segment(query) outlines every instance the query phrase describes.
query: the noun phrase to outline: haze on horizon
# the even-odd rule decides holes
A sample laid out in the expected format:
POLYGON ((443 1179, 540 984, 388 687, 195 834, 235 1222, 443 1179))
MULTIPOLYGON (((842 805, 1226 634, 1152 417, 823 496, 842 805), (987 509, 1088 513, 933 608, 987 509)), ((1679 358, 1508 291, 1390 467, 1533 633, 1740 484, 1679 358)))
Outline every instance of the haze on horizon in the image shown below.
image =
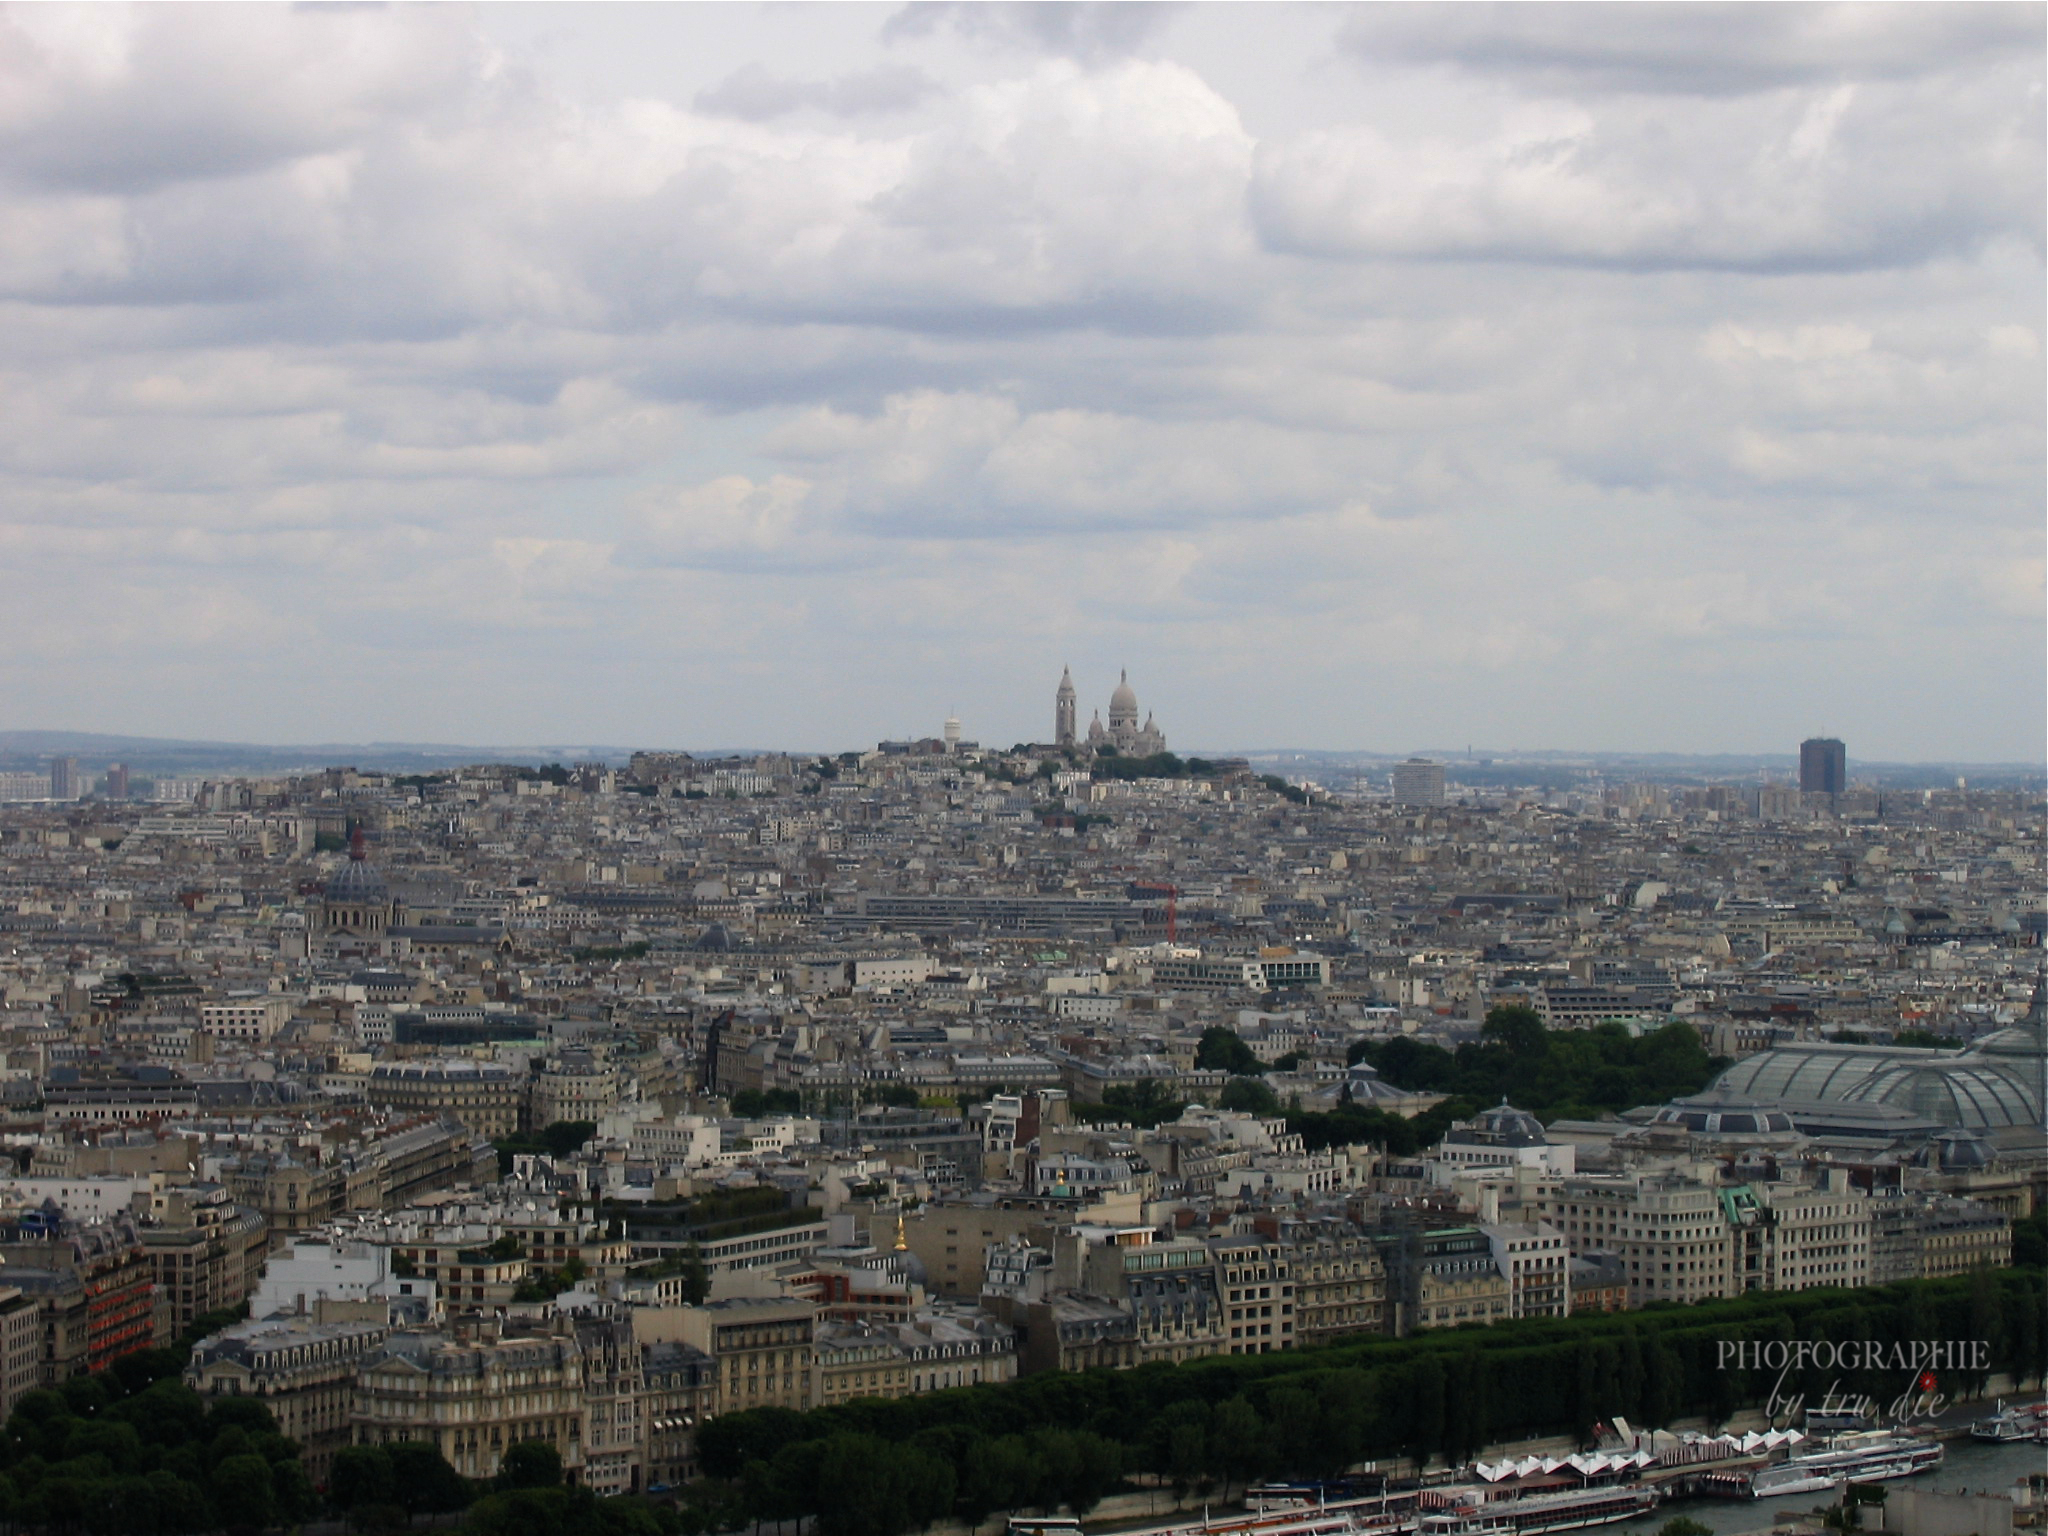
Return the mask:
POLYGON ((1072 665, 1084 722, 1124 669, 1174 745, 1385 751, 1465 740, 1591 751, 1782 752, 1827 733, 1864 761, 2040 761, 2044 734, 2043 40, 2039 5, 1275 6, 138 7, 52 5, 0 10, 0 389, 0 726, 228 740, 821 744, 935 730, 950 711, 983 743, 1046 738, 1061 665, 1072 665))

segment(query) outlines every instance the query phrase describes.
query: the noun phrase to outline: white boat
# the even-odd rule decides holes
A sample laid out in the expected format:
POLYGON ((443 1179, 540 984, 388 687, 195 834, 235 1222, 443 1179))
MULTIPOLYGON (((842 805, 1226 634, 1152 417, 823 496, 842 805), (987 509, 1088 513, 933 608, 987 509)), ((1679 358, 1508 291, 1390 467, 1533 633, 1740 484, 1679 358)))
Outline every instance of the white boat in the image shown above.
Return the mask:
POLYGON ((1826 1491, 1850 1482, 1888 1481, 1913 1476, 1939 1468, 1945 1456, 1940 1442, 1888 1431, 1874 1431, 1835 1437, 1826 1444, 1794 1454, 1785 1461, 1756 1470, 1749 1479, 1751 1497, 1761 1498, 1826 1491))
POLYGON ((1973 1423, 1969 1430, 1973 1439, 1990 1443, 2021 1443, 2039 1441, 2048 1436, 2048 1403, 2016 1408, 2006 1406, 2001 1399, 1994 1414, 1973 1423))
POLYGON ((1654 1508, 1660 1497, 1656 1489, 1636 1483, 1546 1493, 1476 1499, 1421 1516, 1417 1526, 1418 1536, 1547 1536, 1551 1533, 1582 1529, 1636 1518, 1654 1508))

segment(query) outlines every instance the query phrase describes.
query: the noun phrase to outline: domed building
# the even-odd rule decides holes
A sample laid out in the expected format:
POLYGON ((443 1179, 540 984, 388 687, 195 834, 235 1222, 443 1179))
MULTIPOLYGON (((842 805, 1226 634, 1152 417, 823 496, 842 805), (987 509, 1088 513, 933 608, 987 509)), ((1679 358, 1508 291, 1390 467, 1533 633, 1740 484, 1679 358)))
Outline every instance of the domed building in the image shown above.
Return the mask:
POLYGON ((1908 1121, 1985 1134, 2000 1142, 2038 1140, 2048 1128, 2048 1026, 2044 1026, 2044 990, 2039 986, 2024 1021, 1985 1037, 1964 1051, 1799 1042, 1758 1053, 1732 1065, 1709 1086, 1708 1095, 1744 1099, 1788 1113, 1801 1130, 1813 1133, 1824 1122, 1829 1130, 1857 1134, 1849 1125, 1861 1115, 1871 1123, 1864 1134, 1877 1135, 1908 1121))
POLYGON ((1680 1128, 1691 1133, 1710 1137, 1735 1136, 1750 1140, 1761 1136, 1795 1138, 1797 1134, 1790 1115, 1743 1098, 1712 1091, 1669 1103, 1657 1112, 1651 1125, 1680 1128))
POLYGON ((381 944, 391 927, 398 921, 398 907, 382 874, 368 861, 363 829, 360 825, 353 830, 346 864, 327 882, 320 906, 319 921, 322 934, 339 941, 354 939, 381 944))
MULTIPOLYGON (((1128 756, 1151 756, 1167 751, 1166 739, 1148 713, 1140 726, 1138 699, 1125 671, 1111 697, 1108 724, 1106 729, 1099 713, 1092 719, 1085 742, 1090 750, 1101 751, 1106 747, 1128 756)), ((1064 710, 1071 707, 1070 680, 1063 674, 1061 699, 1056 705, 1056 720, 1062 718, 1064 710)))
POLYGON ((1576 1172, 1576 1145, 1551 1142, 1541 1121, 1529 1112, 1518 1109, 1503 1099, 1500 1105, 1480 1113, 1469 1121, 1452 1123, 1434 1155, 1447 1176, 1463 1169, 1532 1167, 1565 1174, 1576 1172))

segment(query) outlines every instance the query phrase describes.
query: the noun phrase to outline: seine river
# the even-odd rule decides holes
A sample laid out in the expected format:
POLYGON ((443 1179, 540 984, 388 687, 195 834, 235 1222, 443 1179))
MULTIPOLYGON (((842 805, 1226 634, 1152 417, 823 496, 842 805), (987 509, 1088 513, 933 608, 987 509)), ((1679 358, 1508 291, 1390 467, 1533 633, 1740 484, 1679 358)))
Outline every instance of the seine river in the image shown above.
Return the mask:
MULTIPOLYGON (((2027 1474, 2048 1472, 2048 1448, 2026 1444, 1990 1445, 1964 1439, 1946 1442, 1946 1459, 1939 1471, 1909 1480, 1912 1487, 1949 1492, 2006 1492, 2027 1474)), ((1653 1514, 1634 1521, 1598 1528, 1619 1536, 1651 1536, 1665 1522, 1679 1513, 1708 1527, 1719 1536, 1770 1529, 1777 1514, 1823 1507, 1835 1501, 1832 1495, 1809 1493, 1757 1500, 1677 1500, 1660 1506, 1653 1514)))

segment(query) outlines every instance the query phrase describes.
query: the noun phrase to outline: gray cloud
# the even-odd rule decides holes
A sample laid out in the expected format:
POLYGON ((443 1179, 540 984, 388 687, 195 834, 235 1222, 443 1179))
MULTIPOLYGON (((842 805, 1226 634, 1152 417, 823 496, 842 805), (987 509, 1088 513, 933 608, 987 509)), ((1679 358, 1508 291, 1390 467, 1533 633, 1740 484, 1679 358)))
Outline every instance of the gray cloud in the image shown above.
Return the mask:
MULTIPOLYGON (((1397 746, 1463 734, 1584 745, 1780 746, 1816 698, 1862 754, 2015 756, 2038 747, 2042 693, 2042 108, 2040 58, 2011 47, 2039 16, 1909 7, 1748 13, 1759 35, 1682 10, 1363 11, 1340 21, 1343 66, 1248 11, 919 10, 805 51, 738 8, 717 12, 662 94, 582 83, 455 9, 221 12, 49 7, 0 14, 0 591, 7 688, 22 722, 253 737, 590 735, 830 742, 912 725, 930 700, 981 700, 969 730, 1006 741, 1034 728, 1048 632, 1101 673, 1128 663, 1180 742, 1397 746), (1299 109, 1277 128, 1258 104, 1283 94, 1299 109)), ((597 9, 583 57, 642 55, 644 15, 597 9)))
POLYGON ((940 31, 951 31, 971 40, 1097 64, 1130 57, 1152 49, 1185 6, 1172 0, 991 0, 987 3, 957 3, 953 0, 913 0, 891 17, 881 33, 886 42, 923 38, 940 31))
POLYGON ((1433 4, 1393 0, 1352 8, 1338 35, 1339 47, 1368 63, 1451 64, 1482 73, 1534 78, 1547 88, 1611 90, 1683 95, 1734 95, 1844 81, 1898 79, 2040 57, 2046 36, 2041 7, 1993 0, 1949 4, 1775 3, 1670 3, 1631 8, 1625 18, 1615 4, 1433 4))
POLYGON ((919 67, 890 64, 825 80, 807 81, 780 78, 756 61, 697 94, 694 103, 698 111, 756 122, 766 121, 804 109, 815 109, 844 119, 898 113, 914 109, 939 91, 937 83, 919 67))

